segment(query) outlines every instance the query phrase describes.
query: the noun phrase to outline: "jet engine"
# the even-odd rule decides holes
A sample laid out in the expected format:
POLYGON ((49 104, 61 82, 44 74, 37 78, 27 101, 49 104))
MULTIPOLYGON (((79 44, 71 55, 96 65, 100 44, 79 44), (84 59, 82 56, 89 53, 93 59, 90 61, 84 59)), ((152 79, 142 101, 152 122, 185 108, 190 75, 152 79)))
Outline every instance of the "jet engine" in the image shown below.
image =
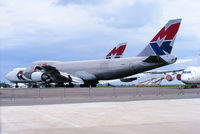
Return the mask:
POLYGON ((168 81, 172 81, 174 78, 174 76, 170 74, 169 73, 166 77, 167 82, 168 81))
POLYGON ((176 75, 176 79, 180 81, 181 79, 181 74, 180 73, 176 75))
POLYGON ((138 77, 134 77, 130 78, 123 78, 119 80, 122 82, 131 82, 138 79, 136 78, 138 77))
POLYGON ((31 78, 33 81, 40 82, 44 81, 45 82, 51 82, 51 79, 49 75, 45 73, 41 72, 34 72, 31 74, 31 78))

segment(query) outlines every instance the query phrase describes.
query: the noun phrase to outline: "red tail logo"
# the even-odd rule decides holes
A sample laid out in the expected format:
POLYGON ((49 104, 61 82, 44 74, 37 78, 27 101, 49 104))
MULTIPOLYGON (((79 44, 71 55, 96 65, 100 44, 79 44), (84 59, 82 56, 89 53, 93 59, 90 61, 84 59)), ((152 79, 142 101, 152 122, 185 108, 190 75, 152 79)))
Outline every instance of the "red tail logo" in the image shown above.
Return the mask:
POLYGON ((122 43, 120 44, 113 49, 112 50, 106 57, 106 59, 116 58, 120 58, 122 55, 126 47, 126 43, 122 43))
POLYGON ((151 41, 152 42, 157 41, 159 39, 163 39, 165 36, 165 40, 173 40, 174 37, 178 31, 180 24, 181 23, 177 23, 170 25, 166 30, 166 27, 163 27, 159 32, 151 41))

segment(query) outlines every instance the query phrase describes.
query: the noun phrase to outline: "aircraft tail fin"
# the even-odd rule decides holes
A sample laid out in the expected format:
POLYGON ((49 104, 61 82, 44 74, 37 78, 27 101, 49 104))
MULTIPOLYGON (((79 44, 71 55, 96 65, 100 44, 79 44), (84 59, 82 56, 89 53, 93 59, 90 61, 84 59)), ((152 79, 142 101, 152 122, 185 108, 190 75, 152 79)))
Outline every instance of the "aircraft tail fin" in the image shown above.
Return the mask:
POLYGON ((119 58, 121 58, 126 47, 127 43, 121 43, 115 47, 106 55, 106 59, 119 58))
POLYGON ((138 56, 158 56, 171 54, 171 53, 176 36, 177 32, 178 32, 181 21, 181 19, 176 19, 172 20, 169 20, 167 23, 156 35, 145 48, 146 49, 143 49, 141 53, 138 54, 138 56))

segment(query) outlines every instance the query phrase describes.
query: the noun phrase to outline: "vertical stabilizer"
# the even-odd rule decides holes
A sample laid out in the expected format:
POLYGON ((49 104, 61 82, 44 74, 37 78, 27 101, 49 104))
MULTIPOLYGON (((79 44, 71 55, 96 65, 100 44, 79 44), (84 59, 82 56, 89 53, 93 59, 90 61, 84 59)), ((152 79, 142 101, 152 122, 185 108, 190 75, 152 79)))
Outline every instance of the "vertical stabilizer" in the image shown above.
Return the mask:
POLYGON ((126 47, 127 43, 120 43, 120 44, 111 50, 106 57, 106 59, 119 58, 121 58, 126 47))
POLYGON ((181 19, 175 19, 167 22, 167 23, 156 35, 145 48, 142 52, 137 55, 140 56, 158 56, 171 54, 171 53, 176 36, 177 32, 178 32, 181 21, 181 19))

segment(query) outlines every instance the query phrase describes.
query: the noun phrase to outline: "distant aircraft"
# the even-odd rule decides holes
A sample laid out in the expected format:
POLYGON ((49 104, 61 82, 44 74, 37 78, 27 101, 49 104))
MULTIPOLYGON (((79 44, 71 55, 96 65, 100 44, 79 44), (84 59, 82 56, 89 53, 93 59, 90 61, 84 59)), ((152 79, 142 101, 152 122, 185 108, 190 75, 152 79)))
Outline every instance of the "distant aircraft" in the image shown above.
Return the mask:
MULTIPOLYGON (((25 66, 24 68, 14 68, 13 70, 6 74, 6 80, 7 78, 10 82, 15 83, 17 84, 16 85, 15 87, 17 88, 20 86, 17 83, 34 83, 38 82, 31 79, 28 79, 28 78, 24 76, 24 71, 26 70, 25 66)), ((120 43, 115 47, 106 55, 106 59, 119 58, 121 58, 125 49, 127 45, 127 43, 120 43)), ((79 79, 74 78, 74 82, 75 80, 76 79, 76 82, 81 83, 82 83, 84 82, 80 79, 79 79)), ((65 76, 65 73, 61 72, 63 76, 64 74, 65 76)))
POLYGON ((189 67, 188 67, 185 69, 184 70, 182 73, 183 74, 178 74, 177 77, 177 79, 188 85, 192 85, 192 87, 198 87, 196 86, 200 84, 200 66, 191 66, 189 67))
POLYGON ((25 69, 23 76, 34 81, 39 82, 44 82, 46 83, 55 82, 61 85, 64 83, 69 83, 68 86, 73 87, 73 83, 77 80, 81 80, 85 83, 80 86, 88 87, 90 86, 94 87, 98 84, 99 80, 107 80, 118 79, 130 76, 136 74, 163 66, 171 64, 177 61, 177 57, 171 54, 172 49, 175 39, 177 33, 182 19, 174 19, 176 20, 171 20, 167 23, 141 52, 135 57, 126 58, 108 59, 101 60, 79 61, 66 62, 56 61, 37 61, 33 62, 30 66, 25 69))
POLYGON ((197 85, 200 85, 200 66, 190 66, 184 69, 174 70, 164 71, 156 72, 158 71, 151 72, 147 72, 145 73, 158 74, 166 74, 166 80, 169 81, 173 81, 176 76, 176 79, 182 82, 187 85, 185 87, 191 86, 193 88, 197 87, 197 85))

